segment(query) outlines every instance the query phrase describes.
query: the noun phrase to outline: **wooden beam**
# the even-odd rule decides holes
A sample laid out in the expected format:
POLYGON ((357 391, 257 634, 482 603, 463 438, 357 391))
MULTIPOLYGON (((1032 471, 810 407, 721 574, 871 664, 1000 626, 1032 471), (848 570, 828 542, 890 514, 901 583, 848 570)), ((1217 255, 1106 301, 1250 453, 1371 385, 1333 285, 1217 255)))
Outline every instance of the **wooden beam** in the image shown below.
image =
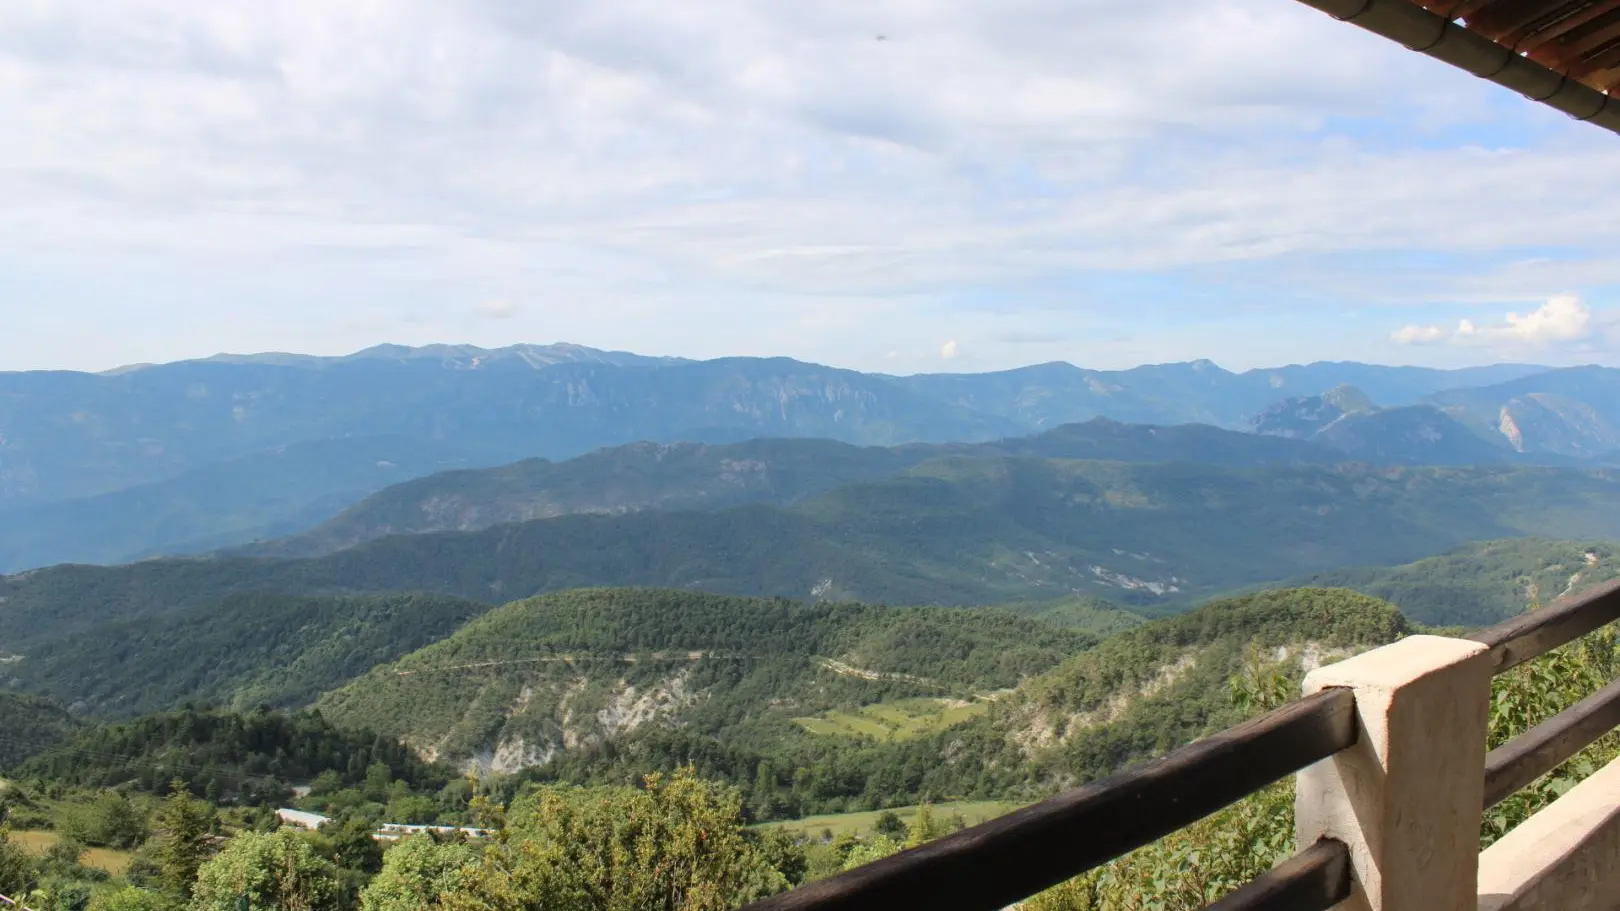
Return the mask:
POLYGON ((1582 594, 1563 598, 1540 610, 1513 618, 1495 626, 1468 634, 1465 638, 1490 646, 1495 672, 1499 673, 1604 626, 1620 617, 1620 578, 1582 594))
POLYGON ((748 906, 746 911, 891 911, 898 908, 926 908, 930 911, 997 911, 1188 825, 1289 774, 1351 746, 1357 739, 1355 698, 1348 689, 1328 689, 1129 770, 946 837, 748 906))
POLYGON ((1552 21, 1540 20, 1522 28, 1513 30, 1503 35, 1500 41, 1516 50, 1525 52, 1535 59, 1537 49, 1549 42, 1561 39, 1570 32, 1614 11, 1614 7, 1602 2, 1592 1, 1586 7, 1567 13, 1552 21))
POLYGON ((1205 907, 1204 911, 1327 911, 1351 895, 1350 855, 1346 844, 1333 839, 1321 839, 1312 846, 1212 904, 1205 907))
POLYGON ((1486 758, 1485 786, 1483 807, 1488 809, 1555 768, 1610 731, 1620 725, 1620 681, 1615 681, 1506 744, 1490 752, 1486 758))

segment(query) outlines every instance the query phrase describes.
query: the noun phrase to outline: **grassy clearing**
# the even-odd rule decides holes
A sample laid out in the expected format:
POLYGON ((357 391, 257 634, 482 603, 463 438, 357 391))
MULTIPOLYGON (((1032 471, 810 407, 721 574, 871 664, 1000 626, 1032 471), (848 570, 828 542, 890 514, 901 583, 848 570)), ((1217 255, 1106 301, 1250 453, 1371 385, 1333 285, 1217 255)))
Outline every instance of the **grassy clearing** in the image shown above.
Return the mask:
MULTIPOLYGON (((832 814, 761 824, 754 828, 775 829, 788 833, 796 833, 808 838, 820 838, 829 830, 834 838, 843 835, 868 835, 883 811, 865 811, 841 814, 832 814)), ((934 819, 942 821, 959 813, 968 825, 973 825, 1005 814, 1019 808, 1020 804, 995 801, 957 801, 932 804, 934 819)), ((916 806, 894 808, 893 812, 908 824, 918 811, 916 806)))
MULTIPOLYGON (((132 857, 130 852, 91 847, 87 849, 80 862, 87 866, 102 869, 115 876, 123 874, 127 869, 132 857)), ((23 846, 31 852, 41 856, 60 839, 57 832, 31 830, 10 832, 11 840, 23 846)))
POLYGON ((795 722, 812 734, 827 736, 850 736, 868 738, 882 742, 900 741, 941 730, 984 713, 989 706, 983 701, 967 703, 939 698, 914 698, 865 706, 853 712, 840 710, 829 711, 817 716, 794 718, 795 722))

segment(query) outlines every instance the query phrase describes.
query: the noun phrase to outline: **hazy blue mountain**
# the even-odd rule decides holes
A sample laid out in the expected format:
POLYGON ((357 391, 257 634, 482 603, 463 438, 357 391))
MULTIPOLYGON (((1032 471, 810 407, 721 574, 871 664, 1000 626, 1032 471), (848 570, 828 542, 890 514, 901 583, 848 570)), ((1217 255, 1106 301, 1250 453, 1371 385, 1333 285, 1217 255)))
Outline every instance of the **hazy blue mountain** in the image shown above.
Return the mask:
POLYGON ((0 571, 62 560, 109 560, 234 546, 307 528, 389 483, 453 467, 484 467, 533 458, 560 460, 631 442, 724 444, 765 437, 822 438, 859 446, 988 441, 1098 418, 1167 425, 1195 422, 1242 430, 1250 416, 1284 396, 1317 394, 1349 380, 1387 392, 1393 405, 1450 386, 1520 377, 1536 368, 1512 365, 1460 372, 1325 363, 1232 374, 1206 361, 1099 372, 1056 363, 991 374, 896 377, 858 373, 778 358, 734 358, 700 362, 556 345, 484 349, 449 344, 414 348, 385 344, 340 358, 289 354, 231 355, 164 365, 136 365, 100 374, 57 372, 0 373, 0 571), (403 447, 376 460, 394 463, 387 472, 365 467, 370 439, 403 440, 403 447), (222 491, 219 509, 211 514, 211 491, 222 491))
POLYGON ((263 364, 287 366, 318 367, 329 364, 365 361, 436 365, 451 369, 538 369, 564 363, 596 363, 620 366, 663 366, 692 363, 689 359, 670 357, 651 357, 625 352, 607 351, 563 343, 547 345, 519 344, 496 349, 486 349, 475 346, 438 344, 416 347, 389 344, 377 345, 349 355, 330 357, 283 353, 267 353, 246 355, 222 354, 205 359, 209 362, 263 364))
POLYGON ((817 436, 865 445, 994 439, 1101 416, 1135 423, 1205 423, 1241 430, 1252 415, 1281 397, 1318 394, 1353 377, 1362 388, 1391 387, 1391 394, 1371 393, 1384 404, 1402 404, 1439 389, 1522 375, 1536 368, 1507 366, 1465 372, 1323 364, 1233 374, 1205 361, 1099 372, 1057 363, 989 374, 886 377, 774 358, 732 358, 695 362, 599 351, 573 346, 519 346, 491 351, 463 346, 381 346, 346 357, 324 358, 283 354, 231 356, 89 374, 66 372, 0 373, 0 502, 11 505, 95 495, 171 478, 203 465, 299 443, 343 437, 401 435, 446 443, 505 462, 525 457, 565 458, 633 440, 727 442, 764 436, 817 436))
POLYGON ((1352 386, 1373 401, 1385 406, 1401 406, 1418 403, 1426 396, 1446 390, 1476 387, 1503 383, 1548 371, 1547 367, 1522 364, 1502 364, 1442 371, 1431 368, 1372 365, 1353 362, 1318 362, 1312 364, 1248 371, 1242 375, 1261 378, 1282 397, 1312 395, 1341 386, 1352 386))
POLYGON ((786 507, 758 504, 711 512, 646 511, 614 515, 572 515, 477 530, 386 537, 320 557, 296 559, 223 557, 152 560, 121 567, 58 566, 0 578, 0 653, 27 650, 42 641, 82 633, 112 620, 163 616, 236 593, 331 595, 418 590, 496 603, 549 591, 596 585, 646 585, 722 593, 912 604, 967 605, 1094 595, 1127 605, 1166 605, 1233 588, 1347 566, 1403 563, 1478 540, 1525 536, 1620 539, 1620 472, 1559 469, 1279 465, 1247 469, 1185 462, 1135 463, 953 456, 933 459, 891 479, 845 486, 786 507))
POLYGON ((1466 465, 1539 461, 1510 450, 1502 441, 1490 439, 1433 405, 1413 405, 1380 409, 1365 393, 1353 386, 1341 386, 1320 395, 1285 399, 1260 413, 1251 424, 1257 434, 1314 442, 1339 452, 1346 459, 1392 464, 1466 465))
POLYGON ((829 440, 769 439, 722 445, 638 443, 599 451, 560 463, 537 459, 492 468, 446 472, 412 480, 378 492, 307 532, 243 549, 243 554, 309 557, 388 535, 467 530, 576 513, 620 513, 651 509, 719 509, 751 503, 786 504, 851 483, 888 478, 929 459, 945 455, 985 457, 1012 456, 1140 462, 1191 461, 1222 465, 1327 464, 1340 459, 1335 451, 1307 443, 1252 435, 1201 425, 1162 427, 1124 424, 1101 418, 1031 436, 980 444, 910 444, 893 448, 861 447, 829 440))
POLYGON ((200 553, 256 539, 271 539, 297 532, 328 519, 359 498, 412 476, 477 463, 452 445, 400 436, 310 441, 196 468, 174 478, 104 494, 0 510, 0 574, 55 563, 121 563, 161 554, 200 553))
POLYGON ((1360 390, 1353 386, 1344 385, 1315 396, 1291 397, 1278 402, 1263 411, 1253 419, 1251 426, 1255 433, 1264 435, 1306 440, 1312 439, 1325 429, 1349 415, 1377 411, 1377 405, 1360 390))
POLYGON ((1449 390, 1429 396, 1425 402, 1440 407, 1481 434, 1498 440, 1518 452, 1554 454, 1579 458, 1606 458, 1620 446, 1620 370, 1591 366, 1549 371, 1479 388, 1449 390))
POLYGON ((1548 369, 1526 365, 1501 365, 1452 371, 1411 367, 1389 367, 1346 362, 1288 366, 1233 373, 1205 360, 1194 362, 1144 366, 1120 371, 1089 370, 1058 362, 992 373, 918 375, 897 380, 909 388, 967 408, 1008 417, 1034 428, 1088 420, 1099 415, 1131 423, 1164 424, 1201 423, 1233 429, 1246 429, 1254 415, 1281 399, 1317 395, 1339 386, 1354 385, 1386 405, 1409 405, 1437 391, 1514 379, 1548 369))
POLYGON ((442 360, 361 358, 304 365, 194 361, 101 375, 66 373, 0 373, 0 502, 12 505, 94 495, 170 478, 195 468, 296 443, 337 438, 400 435, 455 447, 490 464, 526 457, 566 458, 601 447, 640 440, 726 442, 762 436, 817 436, 886 445, 917 440, 989 439, 1022 431, 1016 423, 927 399, 895 386, 889 379, 780 359, 733 359, 655 366, 576 361, 529 369, 447 368, 442 360))
POLYGON ((1338 450, 1348 458, 1386 464, 1439 465, 1480 465, 1513 461, 1534 462, 1541 460, 1517 458, 1517 454, 1485 438, 1436 407, 1419 405, 1352 413, 1322 429, 1310 440, 1338 450))

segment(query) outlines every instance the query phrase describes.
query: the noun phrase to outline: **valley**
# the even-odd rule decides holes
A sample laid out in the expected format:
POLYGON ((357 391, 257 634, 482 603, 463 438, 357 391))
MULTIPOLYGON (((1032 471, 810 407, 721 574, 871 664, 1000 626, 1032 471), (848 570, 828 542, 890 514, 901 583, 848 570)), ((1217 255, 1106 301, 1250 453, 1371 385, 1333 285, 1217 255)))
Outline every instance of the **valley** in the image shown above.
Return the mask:
MULTIPOLYGON (((303 840, 354 887, 385 882, 378 826, 431 824, 516 833, 579 813, 594 838, 661 800, 693 800, 752 851, 762 882, 800 883, 1108 775, 1233 724, 1296 689, 1305 671, 1421 631, 1480 627, 1620 576, 1620 479, 1601 448, 1605 424, 1573 405, 1515 439, 1484 427, 1485 408, 1521 413, 1528 387, 1592 396, 1608 377, 1520 367, 1445 373, 1341 364, 1233 374, 1203 362, 1107 373, 1054 364, 990 375, 882 377, 776 359, 701 362, 567 349, 384 348, 345 359, 251 357, 142 368, 76 384, 111 398, 140 389, 142 427, 173 418, 173 434, 131 456, 110 419, 50 438, 111 459, 45 477, 7 435, 9 500, 0 514, 0 606, 0 805, 18 836, 0 835, 0 886, 9 849, 35 852, 17 863, 70 883, 103 876, 145 896, 188 817, 240 840, 256 832, 303 840), (300 402, 320 394, 346 436, 256 447, 301 431, 300 402), (520 389, 504 417, 469 403, 520 389), (327 822, 292 835, 277 810, 327 822)), ((58 378, 34 378, 29 396, 59 393, 58 378)))
POLYGON ((0 911, 1435 911, 1565 911, 1620 904, 1620 358, 1613 140, 1620 135, 1620 0, 1223 0, 1213 3, 232 3, 27 1, 0 10, 0 911))
MULTIPOLYGON (((1188 434, 1249 431, 1267 410, 1350 386, 1383 408, 1323 432, 1318 450, 1296 446, 1294 458, 1410 464, 1606 464, 1620 445, 1610 407, 1617 385, 1614 371, 1507 365, 1446 371, 1332 362, 1230 373, 1206 361, 1101 372, 1058 363, 992 373, 890 377, 776 358, 650 358, 565 345, 484 348, 380 346, 343 357, 227 356, 90 374, 60 372, 0 373, 0 573, 64 563, 111 563, 248 546, 284 556, 316 555, 382 534, 468 529, 571 512, 661 508, 714 508, 746 502, 784 503, 842 483, 880 479, 925 459, 925 449, 880 456, 840 453, 828 466, 787 477, 791 464, 741 453, 738 462, 766 461, 765 476, 717 485, 690 474, 718 451, 683 454, 692 489, 675 484, 679 464, 636 478, 634 446, 687 444, 716 450, 750 440, 817 439, 864 447, 993 443, 1098 419, 1188 434), (597 471, 617 472, 621 485, 567 492, 597 471), (633 451, 570 465, 568 461, 623 445, 633 451), (425 486, 372 494, 449 471, 425 486)), ((1064 458, 1196 458, 1197 444, 1142 454, 1104 442, 1092 455, 1070 446, 1064 458)), ((1037 445, 1002 450, 1052 457, 1037 445)))

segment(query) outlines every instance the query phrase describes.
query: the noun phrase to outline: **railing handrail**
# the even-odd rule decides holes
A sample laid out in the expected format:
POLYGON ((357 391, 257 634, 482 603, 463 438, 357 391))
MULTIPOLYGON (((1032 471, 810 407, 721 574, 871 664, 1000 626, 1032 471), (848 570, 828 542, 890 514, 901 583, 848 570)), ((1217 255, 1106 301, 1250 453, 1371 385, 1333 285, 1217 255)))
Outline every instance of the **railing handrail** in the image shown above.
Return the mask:
POLYGON ((1617 680, 1489 753, 1486 759, 1485 789, 1483 807, 1489 809, 1558 766, 1607 733, 1620 725, 1620 680, 1617 680))
POLYGON ((1349 849, 1344 843, 1334 839, 1325 838, 1206 907, 1203 911, 1296 911, 1332 908, 1350 896, 1352 890, 1349 849))
POLYGON ((1620 579, 1616 579, 1577 595, 1566 596, 1539 610, 1518 616, 1491 627, 1466 634, 1463 638, 1489 646, 1494 672, 1498 674, 1591 632, 1620 618, 1620 579))
MULTIPOLYGON (((747 906, 744 911, 883 911, 896 907, 927 907, 936 911, 996 911, 1183 828, 1292 773, 1354 745, 1358 735, 1354 693, 1332 687, 1138 766, 946 837, 747 906)), ((1619 680, 1487 756, 1483 808, 1490 807, 1564 761, 1620 723, 1619 680)), ((1462 637, 1487 646, 1493 674, 1499 674, 1620 618, 1619 578, 1582 594, 1562 598, 1545 608, 1462 637)), ((1339 841, 1325 838, 1208 907, 1207 911, 1265 911, 1331 907, 1349 895, 1349 849, 1339 841)))
POLYGON ((925 907, 935 911, 994 911, 1064 881, 1180 829, 1304 767, 1353 745, 1357 738, 1354 695, 1348 689, 1330 689, 1299 700, 1133 768, 946 837, 747 906, 746 911, 882 911, 903 907, 925 907))

